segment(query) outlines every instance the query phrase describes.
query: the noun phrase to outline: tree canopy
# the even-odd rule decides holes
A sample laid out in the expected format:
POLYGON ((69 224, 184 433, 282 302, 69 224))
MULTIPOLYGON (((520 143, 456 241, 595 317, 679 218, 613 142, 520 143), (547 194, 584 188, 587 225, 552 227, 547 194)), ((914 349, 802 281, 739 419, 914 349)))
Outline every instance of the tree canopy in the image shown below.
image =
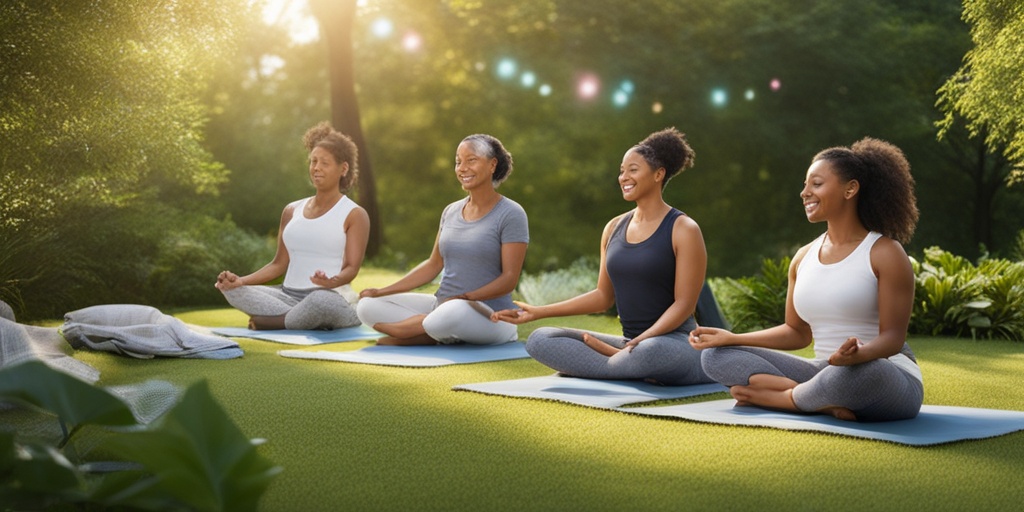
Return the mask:
POLYGON ((954 125, 957 116, 965 117, 971 136, 981 136, 991 151, 1006 153, 1006 157, 1015 162, 1015 171, 1006 175, 1009 182, 1024 180, 1024 3, 1010 0, 964 0, 963 18, 969 24, 973 47, 966 53, 962 67, 946 81, 940 90, 939 102, 946 114, 941 123, 944 134, 954 125))

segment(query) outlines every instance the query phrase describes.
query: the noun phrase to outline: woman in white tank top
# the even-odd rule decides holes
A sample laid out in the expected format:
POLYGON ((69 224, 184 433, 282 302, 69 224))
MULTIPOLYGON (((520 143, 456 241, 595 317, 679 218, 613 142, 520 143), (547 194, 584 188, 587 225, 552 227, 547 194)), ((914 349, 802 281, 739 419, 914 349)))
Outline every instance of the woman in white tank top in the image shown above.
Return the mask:
POLYGON ((309 154, 309 177, 316 191, 314 195, 287 205, 282 214, 275 256, 272 261, 253 273, 241 277, 226 269, 218 275, 216 285, 231 305, 250 315, 249 327, 253 329, 333 329, 359 325, 354 305, 358 297, 349 285, 358 273, 363 260, 369 233, 369 219, 367 213, 344 194, 357 178, 357 148, 350 138, 323 122, 306 131, 303 141, 309 154), (285 275, 283 285, 269 287, 263 284, 285 275))
POLYGON ((897 146, 868 137, 851 146, 826 149, 814 157, 800 195, 808 221, 828 223, 826 232, 796 253, 790 268, 784 325, 740 335, 719 329, 699 327, 690 334, 690 345, 702 351, 702 366, 709 376, 728 386, 738 405, 754 405, 783 410, 826 413, 845 420, 882 421, 916 417, 923 400, 922 376, 906 340, 913 303, 915 284, 912 266, 901 244, 910 241, 918 216, 909 164, 897 146), (776 350, 797 350, 814 342, 815 358, 809 360, 776 350))

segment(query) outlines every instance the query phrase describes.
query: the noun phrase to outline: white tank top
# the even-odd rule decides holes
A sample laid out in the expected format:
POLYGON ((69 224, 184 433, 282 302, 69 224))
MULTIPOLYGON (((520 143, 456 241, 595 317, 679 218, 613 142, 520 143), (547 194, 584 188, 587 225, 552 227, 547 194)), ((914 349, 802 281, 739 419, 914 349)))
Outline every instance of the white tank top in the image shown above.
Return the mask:
MULTIPOLYGON (((297 204, 292 217, 283 230, 282 238, 289 255, 289 265, 285 275, 284 286, 289 288, 303 290, 317 288, 309 279, 318 270, 322 270, 329 277, 338 274, 342 268, 347 240, 344 225, 348 214, 359 206, 347 196, 343 196, 328 212, 314 219, 304 217, 304 208, 310 198, 306 198, 297 204)), ((348 284, 334 289, 343 296, 353 304, 357 296, 348 284)))
MULTIPOLYGON (((797 314, 810 325, 814 342, 815 358, 827 360, 849 337, 856 337, 863 343, 868 343, 879 335, 878 300, 878 281, 871 266, 870 252, 874 244, 883 235, 871 231, 852 253, 838 263, 822 264, 819 255, 825 234, 817 238, 811 245, 797 269, 797 277, 794 287, 793 301, 797 314)), ((895 364, 920 380, 922 376, 917 365, 903 353, 888 358, 895 364)))

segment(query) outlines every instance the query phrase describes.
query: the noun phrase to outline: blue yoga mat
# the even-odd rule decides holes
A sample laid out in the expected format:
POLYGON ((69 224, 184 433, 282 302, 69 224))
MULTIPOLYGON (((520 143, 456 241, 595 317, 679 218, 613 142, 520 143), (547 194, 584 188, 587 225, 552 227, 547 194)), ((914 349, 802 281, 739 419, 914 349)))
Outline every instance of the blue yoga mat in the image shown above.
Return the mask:
POLYGON ((332 330, 253 330, 245 328, 231 327, 215 327, 209 328, 213 333, 223 336, 249 338, 288 344, 309 346, 332 343, 362 340, 374 340, 385 336, 365 325, 355 327, 332 330))
POLYGON ((467 344, 419 346, 370 346, 357 350, 340 352, 328 351, 281 350, 277 353, 281 356, 291 358, 323 360, 389 366, 420 367, 429 367, 528 358, 524 344, 520 342, 510 342, 498 345, 471 345, 467 344))
POLYGON ((719 384, 703 384, 684 386, 661 386, 639 381, 586 379, 555 375, 460 385, 452 389, 478 392, 486 394, 514 397, 544 399, 600 408, 615 408, 627 404, 689 397, 727 391, 727 388, 719 384))
POLYGON ((750 406, 735 406, 735 400, 727 399, 697 403, 659 407, 621 408, 617 410, 634 414, 677 418, 701 422, 731 425, 756 426, 790 430, 822 432, 909 445, 922 446, 933 445, 965 440, 982 439, 1003 435, 1024 429, 1024 412, 951 406, 924 405, 918 417, 908 420, 867 423, 844 421, 825 415, 806 415, 774 411, 750 406))

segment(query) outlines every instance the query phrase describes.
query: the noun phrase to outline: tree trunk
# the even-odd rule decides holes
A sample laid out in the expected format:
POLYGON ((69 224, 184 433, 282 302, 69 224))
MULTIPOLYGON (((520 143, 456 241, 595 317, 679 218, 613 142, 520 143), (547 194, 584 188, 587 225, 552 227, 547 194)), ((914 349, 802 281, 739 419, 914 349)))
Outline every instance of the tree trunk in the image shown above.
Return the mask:
POLYGON ((366 257, 370 258, 378 254, 382 244, 382 229, 376 195, 376 187, 368 150, 362 128, 355 89, 354 58, 352 35, 357 5, 357 0, 310 0, 309 5, 319 24, 321 37, 327 46, 332 116, 332 126, 351 137, 358 148, 358 202, 367 211, 370 221, 370 231, 366 257))

